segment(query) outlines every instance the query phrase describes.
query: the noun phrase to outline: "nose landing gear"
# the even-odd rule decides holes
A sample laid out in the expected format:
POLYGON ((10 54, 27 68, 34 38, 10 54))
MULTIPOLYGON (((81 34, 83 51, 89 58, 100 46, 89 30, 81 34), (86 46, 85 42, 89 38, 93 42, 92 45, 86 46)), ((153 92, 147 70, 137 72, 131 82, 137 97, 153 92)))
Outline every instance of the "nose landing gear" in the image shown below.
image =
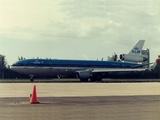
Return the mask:
POLYGON ((30 75, 30 81, 33 82, 34 82, 34 75, 30 75))

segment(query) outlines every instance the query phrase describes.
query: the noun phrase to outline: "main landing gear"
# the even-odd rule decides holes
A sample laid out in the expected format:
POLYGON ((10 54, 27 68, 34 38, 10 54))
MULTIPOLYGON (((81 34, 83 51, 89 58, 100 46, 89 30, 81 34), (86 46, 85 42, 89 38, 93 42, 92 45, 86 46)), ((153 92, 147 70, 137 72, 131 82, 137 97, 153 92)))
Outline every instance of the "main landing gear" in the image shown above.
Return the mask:
POLYGON ((83 82, 88 82, 88 78, 81 78, 80 81, 83 82))
MULTIPOLYGON (((94 75, 89 78, 90 80, 90 82, 102 82, 102 76, 100 75, 94 75)), ((88 78, 80 78, 80 81, 83 82, 88 82, 88 78)))
POLYGON ((100 75, 94 75, 90 77, 90 82, 102 82, 102 76, 100 75))

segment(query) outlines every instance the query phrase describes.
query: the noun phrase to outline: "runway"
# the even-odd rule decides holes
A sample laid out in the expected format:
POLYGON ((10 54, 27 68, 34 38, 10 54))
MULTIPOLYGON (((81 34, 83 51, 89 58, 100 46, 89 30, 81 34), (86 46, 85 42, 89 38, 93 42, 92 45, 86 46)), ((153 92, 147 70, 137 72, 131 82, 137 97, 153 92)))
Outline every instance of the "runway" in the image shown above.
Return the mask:
POLYGON ((88 120, 92 119, 93 120, 104 120, 108 119, 115 120, 126 120, 130 119, 131 120, 143 120, 141 119, 150 120, 159 120, 160 118, 160 83, 154 82, 156 83, 0 83, 0 119, 3 120, 37 120, 51 119, 62 120, 88 120), (29 104, 29 94, 32 94, 33 85, 36 85, 37 89, 37 93, 39 104, 29 104))
MULTIPOLYGON (((77 78, 70 78, 72 79, 68 78, 59 78, 61 79, 56 78, 53 78, 49 79, 36 79, 35 78, 34 83, 77 83, 81 81, 77 78)), ((116 83, 129 82, 160 82, 160 79, 117 79, 107 78, 103 78, 101 83, 113 83, 118 82, 116 83)), ((0 83, 30 83, 30 79, 0 79, 0 83)))

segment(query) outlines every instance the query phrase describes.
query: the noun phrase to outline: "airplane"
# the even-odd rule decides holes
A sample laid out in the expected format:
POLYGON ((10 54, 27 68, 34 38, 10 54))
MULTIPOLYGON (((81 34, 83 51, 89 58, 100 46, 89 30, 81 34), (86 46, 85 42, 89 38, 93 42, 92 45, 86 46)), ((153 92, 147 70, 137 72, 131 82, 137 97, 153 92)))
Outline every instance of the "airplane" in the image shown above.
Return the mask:
MULTIPOLYGON (((110 72, 123 72, 140 71, 144 71, 148 70, 145 68, 141 68, 144 66, 141 64, 127 62, 111 61, 107 61, 87 60, 75 60, 55 59, 42 59, 36 58, 38 59, 23 59, 16 62, 11 66, 11 70, 21 73, 26 74, 30 76, 30 81, 33 82, 34 80, 34 76, 37 75, 55 75, 58 77, 60 77, 62 75, 68 76, 73 75, 80 79, 81 82, 86 82, 90 79, 91 82, 100 81, 102 81, 103 76, 110 72)), ((138 44, 134 47, 136 47, 139 49, 141 49, 143 45, 144 44, 138 44)))

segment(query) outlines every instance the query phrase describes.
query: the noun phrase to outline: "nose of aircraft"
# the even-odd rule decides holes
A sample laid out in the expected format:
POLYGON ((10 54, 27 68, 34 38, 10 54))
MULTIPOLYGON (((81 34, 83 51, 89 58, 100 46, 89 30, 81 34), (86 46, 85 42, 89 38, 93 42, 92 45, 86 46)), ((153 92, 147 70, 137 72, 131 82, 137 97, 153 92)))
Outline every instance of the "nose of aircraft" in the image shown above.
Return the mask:
POLYGON ((18 72, 19 71, 17 67, 12 65, 11 64, 10 69, 13 71, 18 72))
POLYGON ((12 64, 10 67, 10 69, 14 71, 14 68, 12 64))

